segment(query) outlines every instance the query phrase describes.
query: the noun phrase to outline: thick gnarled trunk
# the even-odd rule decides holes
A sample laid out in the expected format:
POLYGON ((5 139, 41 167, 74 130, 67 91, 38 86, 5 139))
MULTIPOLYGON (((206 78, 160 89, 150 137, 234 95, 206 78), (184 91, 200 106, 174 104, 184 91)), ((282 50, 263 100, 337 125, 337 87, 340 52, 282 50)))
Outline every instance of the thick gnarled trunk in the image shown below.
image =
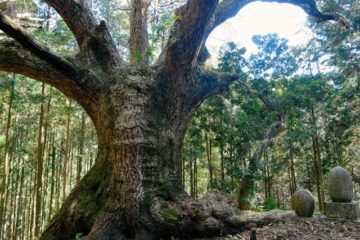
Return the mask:
POLYGON ((148 214, 148 207, 154 197, 160 197, 167 200, 173 200, 183 193, 181 182, 181 168, 180 153, 182 140, 185 133, 186 124, 190 115, 173 108, 180 105, 166 106, 173 116, 169 116, 163 108, 163 98, 158 93, 151 71, 147 71, 133 69, 134 73, 126 75, 125 73, 121 84, 117 83, 110 87, 110 92, 104 93, 96 114, 92 114, 99 140, 99 154, 95 165, 72 193, 63 208, 44 234, 43 239, 67 239, 77 233, 88 234, 102 240, 102 234, 109 234, 109 225, 113 225, 111 229, 127 229, 127 233, 131 236, 141 229, 149 227, 150 221, 148 214), (56 229, 70 234, 53 234, 56 229), (63 226, 71 222, 75 223, 68 227, 63 226), (71 219, 75 216, 83 216, 79 219, 71 219), (103 224, 105 220, 108 224, 103 224))
MULTIPOLYGON (((229 204, 222 205, 214 211, 210 206, 206 199, 201 201, 189 198, 184 192, 182 184, 181 144, 186 130, 186 126, 200 103, 197 97, 188 89, 189 96, 185 98, 178 96, 185 94, 184 90, 179 88, 175 91, 171 91, 173 87, 163 84, 167 76, 154 70, 141 68, 133 68, 117 73, 123 78, 114 80, 108 91, 101 93, 101 100, 96 105, 89 108, 92 112, 91 116, 98 134, 99 152, 95 165, 72 192, 62 208, 45 231, 41 239, 72 239, 77 235, 89 239, 129 239, 140 238, 144 234, 150 239, 158 239, 162 237, 179 236, 210 236, 224 232, 235 232, 233 225, 239 226, 235 204, 226 199, 229 204), (180 230, 185 227, 189 230, 180 230)), ((224 198, 211 195, 212 201, 223 204, 224 198)))

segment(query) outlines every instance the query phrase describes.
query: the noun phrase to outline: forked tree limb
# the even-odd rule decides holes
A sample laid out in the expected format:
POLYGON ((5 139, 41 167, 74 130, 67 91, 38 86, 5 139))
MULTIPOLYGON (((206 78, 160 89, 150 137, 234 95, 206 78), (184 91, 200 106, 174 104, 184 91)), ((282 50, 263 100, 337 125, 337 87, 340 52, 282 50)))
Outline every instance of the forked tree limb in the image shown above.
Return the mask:
POLYGON ((236 81, 241 77, 234 73, 224 73, 213 70, 200 67, 197 71, 196 81, 198 82, 196 89, 196 94, 199 101, 203 101, 209 97, 213 95, 219 94, 224 92, 228 90, 231 84, 236 81))
MULTIPOLYGON (((8 39, 0 39, 0 70, 9 72, 18 73, 28 77, 33 78, 53 86, 65 92, 69 90, 73 87, 72 81, 57 71, 49 64, 36 56, 16 42, 12 40, 8 39)), ((74 95, 77 90, 75 87, 73 91, 74 95)))
MULTIPOLYGON (((230 18, 234 17, 240 10, 248 4, 256 1, 263 2, 268 2, 287 3, 292 4, 301 8, 310 16, 312 16, 316 21, 320 22, 332 20, 338 22, 342 25, 347 29, 350 27, 348 21, 342 16, 338 14, 334 13, 323 13, 317 8, 315 0, 224 0, 217 5, 214 15, 210 23, 206 33, 205 40, 209 36, 214 29, 223 23, 230 18)), ((207 59, 201 58, 203 59, 199 59, 199 64, 203 63, 207 59)), ((201 51, 205 53, 205 45, 203 45, 201 51)))
MULTIPOLYGON (((211 19, 208 24, 204 37, 205 41, 213 30, 228 19, 235 16, 243 7, 252 2, 255 2, 255 0, 224 0, 218 4, 211 19)), ((264 2, 268 2, 287 3, 292 4, 298 6, 304 10, 307 14, 313 17, 318 21, 326 21, 333 20, 338 22, 344 26, 345 28, 349 28, 348 22, 340 15, 333 13, 323 13, 318 9, 314 0, 258 0, 264 2)), ((245 82, 238 79, 241 85, 243 85, 249 92, 253 96, 259 97, 268 109, 274 109, 270 101, 260 94, 259 94, 248 86, 245 82)), ((196 55, 198 61, 197 64, 201 65, 205 62, 208 55, 204 42, 203 42, 201 50, 202 54, 200 56, 196 55)), ((202 93, 202 95, 206 96, 215 94, 223 91, 220 89, 225 89, 223 84, 218 84, 217 88, 208 88, 204 87, 203 92, 207 90, 210 92, 207 94, 202 93)), ((216 78, 217 73, 221 79, 222 74, 214 72, 216 71, 212 69, 211 74, 207 71, 200 73, 201 78, 208 79, 212 79, 216 78)), ((216 81, 212 80, 212 84, 216 83, 216 81)))
POLYGON ((45 0, 45 2, 55 9, 59 14, 65 22, 74 35, 81 49, 84 45, 85 41, 89 38, 91 34, 90 31, 96 27, 96 21, 90 10, 87 5, 86 0, 45 0))
POLYGON ((119 65, 123 65, 123 60, 119 54, 114 40, 107 28, 105 21, 102 21, 98 24, 89 7, 86 0, 45 0, 45 2, 55 9, 60 15, 76 38, 81 52, 93 51, 92 52, 95 58, 100 61, 103 68, 109 69, 109 66, 119 65))
POLYGON ((73 64, 61 57, 53 53, 47 48, 39 43, 19 25, 1 11, 0 12, 0 29, 4 32, 9 36, 15 40, 26 49, 33 53, 35 56, 51 65, 54 69, 67 76, 71 78, 77 75, 77 71, 73 64))
POLYGON ((60 72, 47 62, 43 60, 22 46, 17 42, 7 38, 0 38, 0 71, 10 72, 23 75, 25 76, 50 85, 56 88, 69 98, 76 99, 86 110, 91 117, 93 117, 95 110, 92 106, 96 99, 99 86, 96 82, 91 79, 87 81, 77 81, 80 79, 72 79, 67 75, 60 72))
POLYGON ((314 18, 319 22, 332 20, 337 21, 341 24, 347 27, 348 25, 347 21, 341 16, 337 14, 333 13, 322 13, 318 8, 315 0, 225 0, 219 3, 215 11, 214 18, 210 25, 208 30, 208 34, 218 26, 224 22, 228 19, 235 16, 243 7, 252 2, 258 1, 261 2, 269 2, 286 3, 291 4, 297 6, 301 8, 310 16, 314 18))
POLYGON ((213 14, 218 3, 218 0, 209 0, 205 1, 193 0, 189 0, 186 5, 179 8, 175 13, 175 22, 171 31, 168 43, 163 54, 165 54, 164 58, 165 60, 166 68, 170 71, 173 69, 184 71, 192 71, 195 67, 196 59, 199 53, 201 45, 203 44, 209 22, 213 14))
POLYGON ((276 108, 273 103, 272 103, 264 96, 259 93, 250 86, 245 82, 245 77, 235 73, 224 73, 214 70, 210 69, 206 69, 200 66, 197 77, 197 81, 199 81, 198 90, 199 99, 204 100, 210 96, 222 93, 228 90, 232 83, 237 82, 244 87, 251 96, 255 98, 259 98, 263 103, 267 109, 272 110, 276 108))

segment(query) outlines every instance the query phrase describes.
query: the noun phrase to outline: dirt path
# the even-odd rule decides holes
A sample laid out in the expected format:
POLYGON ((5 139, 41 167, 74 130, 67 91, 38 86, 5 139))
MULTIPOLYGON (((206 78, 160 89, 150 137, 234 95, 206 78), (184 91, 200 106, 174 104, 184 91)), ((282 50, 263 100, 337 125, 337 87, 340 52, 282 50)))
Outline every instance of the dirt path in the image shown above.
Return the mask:
POLYGON ((241 234, 220 238, 225 240, 249 240, 250 238, 251 229, 256 230, 256 234, 257 240, 278 240, 282 239, 291 240, 295 239, 300 240, 360 240, 360 219, 353 221, 341 219, 329 219, 322 215, 315 215, 310 218, 303 218, 297 217, 292 211, 284 212, 276 210, 265 213, 245 212, 244 215, 244 220, 248 222, 246 226, 247 230, 241 234))

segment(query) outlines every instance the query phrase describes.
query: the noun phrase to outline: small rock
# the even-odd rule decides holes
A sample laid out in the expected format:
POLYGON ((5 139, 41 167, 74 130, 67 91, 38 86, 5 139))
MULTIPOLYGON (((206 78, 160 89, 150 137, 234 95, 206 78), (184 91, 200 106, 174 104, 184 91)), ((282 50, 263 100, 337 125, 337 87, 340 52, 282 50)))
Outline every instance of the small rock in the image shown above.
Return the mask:
POLYGON ((225 196, 219 192, 208 192, 201 200, 204 205, 208 207, 208 211, 216 218, 219 219, 224 220, 235 214, 239 214, 238 209, 236 205, 233 200, 229 197, 225 196))
POLYGON ((345 232, 349 231, 348 230, 348 228, 344 225, 342 225, 341 230, 345 232))
POLYGON ((222 223, 216 219, 212 217, 208 217, 205 221, 201 222, 197 227, 198 230, 203 231, 204 231, 205 228, 208 232, 216 231, 222 227, 222 223))
POLYGON ((329 178, 329 194, 331 199, 335 202, 351 202, 353 197, 353 184, 351 175, 344 169, 338 166, 337 166, 330 171, 329 178))
POLYGON ((254 223, 250 223, 246 225, 246 228, 251 229, 252 228, 256 228, 256 224, 254 223))
POLYGON ((303 189, 299 189, 292 195, 291 200, 292 209, 295 211, 298 216, 303 217, 310 217, 313 215, 315 206, 315 202, 314 198, 311 193, 307 190, 303 189))

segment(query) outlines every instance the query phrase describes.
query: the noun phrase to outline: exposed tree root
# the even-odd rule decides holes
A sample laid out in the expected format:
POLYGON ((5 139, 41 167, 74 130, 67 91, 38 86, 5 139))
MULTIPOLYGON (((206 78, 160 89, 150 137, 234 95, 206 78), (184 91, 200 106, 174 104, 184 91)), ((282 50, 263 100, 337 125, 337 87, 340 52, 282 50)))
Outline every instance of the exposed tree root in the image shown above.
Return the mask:
POLYGON ((168 238, 172 236, 184 238, 189 237, 208 237, 225 235, 239 232, 243 225, 241 221, 240 212, 236 206, 235 202, 230 198, 218 193, 213 192, 207 194, 201 199, 194 199, 187 197, 183 197, 176 201, 172 202, 159 198, 154 198, 150 210, 151 216, 155 223, 156 227, 160 231, 154 232, 158 237, 168 238))
POLYGON ((79 209, 80 204, 75 207, 73 199, 73 204, 65 204, 64 207, 48 228, 44 233, 41 239, 54 240, 73 239, 77 236, 85 240, 95 239, 99 240, 140 239, 168 239, 172 237, 184 238, 220 236, 237 233, 243 230, 247 223, 241 218, 241 214, 234 201, 230 198, 216 192, 206 194, 203 199, 194 199, 184 195, 174 200, 168 200, 158 197, 153 197, 149 202, 143 217, 142 225, 133 227, 123 222, 124 221, 121 217, 121 210, 111 212, 106 210, 97 213, 95 218, 89 216, 89 212, 83 211, 79 209), (75 218, 73 216, 83 216, 75 218))

